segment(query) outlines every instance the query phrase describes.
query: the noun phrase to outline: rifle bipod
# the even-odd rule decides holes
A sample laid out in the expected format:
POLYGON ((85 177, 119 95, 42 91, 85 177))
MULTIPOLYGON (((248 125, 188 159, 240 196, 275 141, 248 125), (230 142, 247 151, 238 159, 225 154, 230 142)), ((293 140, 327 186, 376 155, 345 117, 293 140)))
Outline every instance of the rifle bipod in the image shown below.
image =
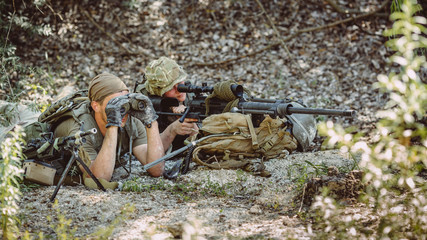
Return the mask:
POLYGON ((72 165, 73 165, 76 160, 82 165, 85 170, 95 182, 99 188, 103 191, 106 191, 102 184, 99 181, 93 174, 89 168, 81 159, 78 155, 77 151, 73 151, 73 152, 72 156, 63 172, 59 181, 58 182, 54 192, 51 197, 49 201, 53 202, 60 188, 64 181, 66 176, 70 170, 72 165))
POLYGON ((68 149, 71 150, 72 155, 65 168, 50 199, 51 202, 53 202, 68 173, 75 162, 76 161, 81 164, 81 165, 84 169, 94 181, 97 185, 100 190, 105 191, 107 190, 104 187, 94 175, 87 165, 84 162, 79 156, 78 153, 78 149, 81 143, 84 142, 83 137, 86 135, 90 134, 94 134, 96 133, 96 129, 92 129, 86 132, 82 132, 81 134, 77 134, 73 137, 75 141, 73 145, 74 146, 67 146, 68 149))

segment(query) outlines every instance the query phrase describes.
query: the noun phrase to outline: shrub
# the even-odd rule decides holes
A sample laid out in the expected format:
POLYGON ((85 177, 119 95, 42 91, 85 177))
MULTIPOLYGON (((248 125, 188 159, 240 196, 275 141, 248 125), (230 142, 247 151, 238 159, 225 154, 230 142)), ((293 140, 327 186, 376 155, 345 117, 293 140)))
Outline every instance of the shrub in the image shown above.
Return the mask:
MULTIPOLYGON (((427 48, 427 40, 424 36, 427 32, 425 25, 427 21, 425 17, 414 15, 420 7, 415 1, 405 0, 401 6, 401 11, 393 12, 390 17, 394 22, 392 29, 385 31, 384 35, 393 38, 385 44, 396 53, 389 58, 397 70, 387 75, 379 75, 375 87, 389 94, 389 100, 385 110, 379 112, 380 119, 377 124, 372 145, 348 133, 342 128, 330 122, 320 125, 320 132, 328 135, 327 144, 333 146, 338 143, 342 151, 361 152, 362 156, 360 165, 365 171, 365 181, 370 183, 367 192, 367 199, 379 216, 379 223, 377 231, 378 237, 387 239, 392 238, 398 238, 423 239, 427 238, 427 202, 426 195, 427 185, 426 180, 419 176, 419 172, 427 170, 427 128, 421 119, 425 118, 427 106, 427 87, 418 74, 421 68, 427 68, 426 55, 418 54, 427 48)), ((321 203, 316 205, 320 209, 321 203)))
MULTIPOLYGON (((16 55, 17 46, 31 44, 24 39, 31 39, 31 36, 36 35, 51 36, 52 30, 49 25, 42 23, 43 15, 41 7, 47 4, 42 0, 34 0, 27 3, 23 1, 13 1, 0 1, 0 36, 0 53, 1 57, 0 76, 0 99, 12 102, 17 102, 23 99, 35 101, 42 99, 45 94, 44 86, 49 85, 53 85, 49 75, 46 71, 39 68, 31 68, 20 63, 20 58, 16 55)), ((32 107, 37 107, 33 103, 32 107)))
POLYGON ((23 171, 21 168, 22 150, 21 145, 22 139, 21 130, 18 126, 15 131, 11 133, 11 137, 7 138, 1 145, 2 159, 0 159, 0 180, 1 220, 0 220, 4 238, 9 239, 17 238, 18 230, 17 226, 18 220, 17 216, 18 210, 18 203, 21 195, 19 186, 23 175, 23 171))

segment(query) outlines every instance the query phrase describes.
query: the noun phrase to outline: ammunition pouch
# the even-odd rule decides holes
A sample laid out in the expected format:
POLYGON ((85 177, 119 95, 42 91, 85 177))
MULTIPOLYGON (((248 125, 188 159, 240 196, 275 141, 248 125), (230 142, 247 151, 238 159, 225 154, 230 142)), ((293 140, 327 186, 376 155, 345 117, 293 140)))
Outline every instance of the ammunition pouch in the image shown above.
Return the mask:
POLYGON ((54 167, 49 164, 41 162, 38 162, 34 160, 25 160, 23 166, 25 177, 25 179, 30 181, 44 185, 54 185, 55 176, 57 171, 54 167))

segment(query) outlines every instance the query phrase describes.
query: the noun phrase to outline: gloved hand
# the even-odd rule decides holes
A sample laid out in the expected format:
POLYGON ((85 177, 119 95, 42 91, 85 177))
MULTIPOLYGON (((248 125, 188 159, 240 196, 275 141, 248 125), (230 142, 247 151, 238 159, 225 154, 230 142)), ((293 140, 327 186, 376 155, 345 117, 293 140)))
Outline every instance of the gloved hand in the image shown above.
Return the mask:
POLYGON ((151 127, 151 123, 157 119, 158 117, 153 107, 151 100, 146 96, 140 93, 130 93, 132 94, 128 94, 129 100, 131 106, 131 110, 129 112, 130 115, 137 118, 142 121, 142 122, 145 126, 149 128, 151 127))
POLYGON ((129 99, 127 95, 122 95, 124 96, 119 96, 112 99, 108 102, 106 107, 105 110, 107 118, 107 123, 106 127, 114 126, 121 127, 122 120, 128 111, 130 107, 129 103, 129 99))

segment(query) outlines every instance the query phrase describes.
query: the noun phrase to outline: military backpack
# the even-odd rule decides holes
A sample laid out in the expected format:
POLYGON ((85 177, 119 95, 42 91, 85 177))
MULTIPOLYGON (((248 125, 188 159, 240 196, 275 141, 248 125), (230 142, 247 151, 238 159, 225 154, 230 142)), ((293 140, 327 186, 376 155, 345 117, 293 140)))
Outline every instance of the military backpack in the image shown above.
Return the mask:
POLYGON ((57 101, 52 103, 39 117, 37 121, 29 125, 24 128, 25 135, 24 139, 26 143, 23 148, 23 152, 27 159, 23 162, 23 167, 25 171, 25 178, 31 181, 47 185, 53 185, 56 177, 62 173, 69 157, 65 152, 60 150, 58 146, 60 143, 58 140, 53 138, 53 133, 58 124, 67 119, 72 117, 78 121, 78 117, 73 110, 77 108, 83 103, 89 101, 87 94, 87 90, 81 90, 66 96, 57 101))
POLYGON ((197 145, 192 153, 193 161, 200 165, 216 169, 235 169, 240 168, 252 172, 266 175, 265 169, 263 161, 273 158, 281 157, 285 156, 297 148, 297 140, 291 135, 290 126, 287 120, 278 118, 274 119, 267 115, 259 126, 255 128, 252 123, 251 116, 238 113, 228 113, 216 114, 212 115, 204 119, 200 130, 203 135, 208 137, 197 145))

